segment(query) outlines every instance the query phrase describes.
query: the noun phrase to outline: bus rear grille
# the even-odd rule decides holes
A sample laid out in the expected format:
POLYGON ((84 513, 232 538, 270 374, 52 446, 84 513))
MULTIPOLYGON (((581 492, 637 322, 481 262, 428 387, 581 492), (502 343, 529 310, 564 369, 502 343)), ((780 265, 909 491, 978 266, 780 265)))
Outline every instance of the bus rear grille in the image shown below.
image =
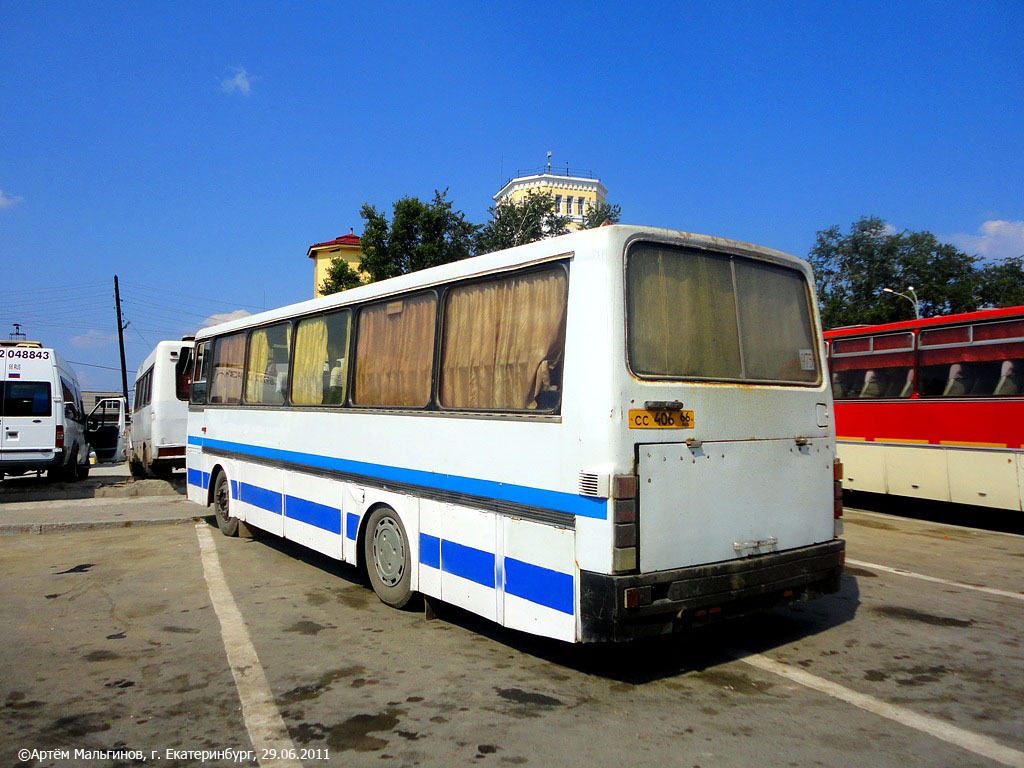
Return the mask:
POLYGON ((607 476, 580 471, 579 475, 578 486, 578 491, 579 495, 595 497, 607 497, 608 493, 607 484, 607 476))

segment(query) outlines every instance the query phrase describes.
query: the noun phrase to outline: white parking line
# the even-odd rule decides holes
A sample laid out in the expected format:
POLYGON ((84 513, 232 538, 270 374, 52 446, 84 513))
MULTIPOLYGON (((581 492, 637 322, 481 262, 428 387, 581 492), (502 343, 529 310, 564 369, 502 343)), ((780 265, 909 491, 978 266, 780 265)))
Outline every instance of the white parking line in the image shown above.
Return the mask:
POLYGON ((739 651, 730 651, 732 657, 758 669, 778 675, 799 684, 924 733, 993 761, 1015 768, 1024 768, 1024 753, 999 743, 992 738, 965 730, 950 723, 897 706, 858 692, 761 655, 739 651))
POLYGON ((295 747, 276 705, 263 669, 251 641, 244 621, 231 594, 221 567, 213 538, 207 523, 199 522, 196 527, 204 573, 212 603, 220 623, 223 642, 242 706, 243 718, 260 765, 266 767, 301 768, 301 761, 285 758, 265 759, 268 750, 275 755, 294 753, 295 747))
POLYGON ((1024 601, 1024 594, 943 579, 888 566, 855 560, 847 559, 846 564, 894 574, 969 590, 981 592, 1024 601))

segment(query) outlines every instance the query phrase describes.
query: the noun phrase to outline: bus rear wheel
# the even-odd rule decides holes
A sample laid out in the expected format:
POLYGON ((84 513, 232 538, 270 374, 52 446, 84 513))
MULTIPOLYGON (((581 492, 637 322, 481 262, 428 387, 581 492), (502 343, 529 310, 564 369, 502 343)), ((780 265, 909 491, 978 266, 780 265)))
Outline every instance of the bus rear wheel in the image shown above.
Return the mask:
POLYGON ((367 523, 364 545, 364 561, 373 589, 383 603, 401 609, 409 603, 413 595, 411 588, 411 557, 407 534, 401 520, 395 511, 387 507, 381 507, 372 513, 367 523))
POLYGON ((232 537, 238 535, 238 519, 230 515, 230 496, 228 480, 224 472, 219 472, 214 486, 213 503, 215 517, 220 531, 226 536, 232 537))

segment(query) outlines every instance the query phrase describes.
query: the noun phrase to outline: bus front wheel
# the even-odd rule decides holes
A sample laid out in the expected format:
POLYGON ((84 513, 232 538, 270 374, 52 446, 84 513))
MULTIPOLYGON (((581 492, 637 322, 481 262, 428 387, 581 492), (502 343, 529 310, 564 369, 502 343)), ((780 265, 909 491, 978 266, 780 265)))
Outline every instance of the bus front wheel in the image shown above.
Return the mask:
POLYGON ((364 544, 364 560, 372 586, 381 601, 393 607, 404 608, 412 599, 411 582, 411 558, 407 534, 401 520, 395 511, 387 507, 380 507, 368 519, 364 544))
POLYGON ((230 515, 230 497, 228 480, 224 472, 219 472, 214 486, 213 503, 215 517, 220 531, 226 536, 232 537, 238 535, 238 519, 230 515))

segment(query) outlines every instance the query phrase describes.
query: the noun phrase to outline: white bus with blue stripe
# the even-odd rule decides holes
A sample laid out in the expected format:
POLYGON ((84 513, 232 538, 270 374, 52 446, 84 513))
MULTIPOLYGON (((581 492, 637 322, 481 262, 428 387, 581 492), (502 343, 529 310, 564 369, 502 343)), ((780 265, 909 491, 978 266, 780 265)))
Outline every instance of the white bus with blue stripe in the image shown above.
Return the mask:
POLYGON ((196 337, 186 450, 189 499, 213 507, 222 532, 234 536, 242 522, 365 569, 380 599, 399 608, 419 594, 467 609, 510 628, 568 641, 607 641, 680 630, 712 620, 837 591, 844 554, 834 473, 835 436, 830 422, 831 394, 822 373, 823 351, 809 265, 777 251, 716 238, 653 228, 607 226, 447 264, 204 329, 196 337))

